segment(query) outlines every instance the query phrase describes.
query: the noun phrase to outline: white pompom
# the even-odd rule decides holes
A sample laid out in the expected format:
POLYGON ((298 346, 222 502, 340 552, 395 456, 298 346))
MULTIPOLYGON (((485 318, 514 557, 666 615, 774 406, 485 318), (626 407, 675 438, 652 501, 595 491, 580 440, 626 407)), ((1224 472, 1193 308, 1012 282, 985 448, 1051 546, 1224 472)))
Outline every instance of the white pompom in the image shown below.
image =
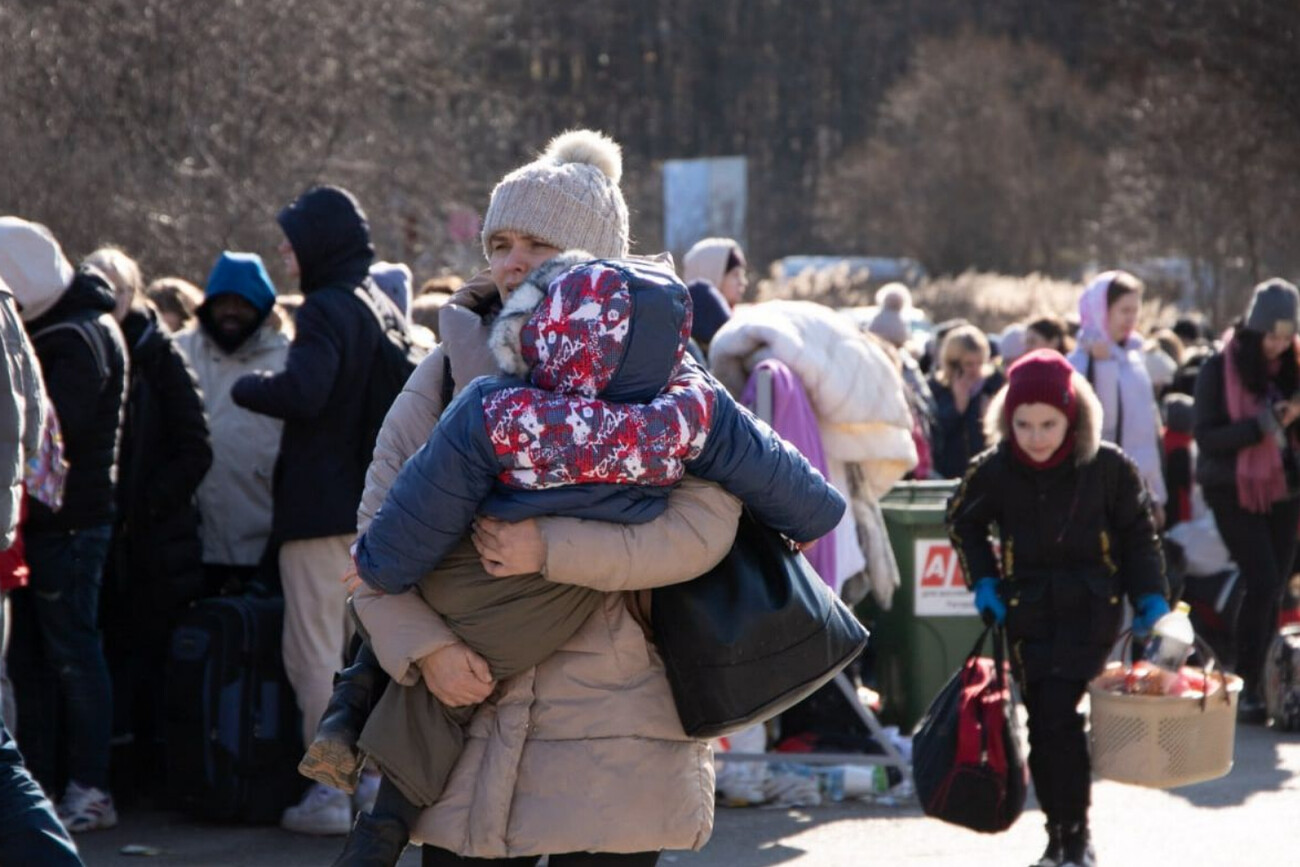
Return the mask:
POLYGON ((597 131, 584 129, 564 132, 550 141, 544 155, 560 164, 575 163, 584 163, 594 166, 616 184, 620 181, 622 170, 621 148, 614 140, 597 131))

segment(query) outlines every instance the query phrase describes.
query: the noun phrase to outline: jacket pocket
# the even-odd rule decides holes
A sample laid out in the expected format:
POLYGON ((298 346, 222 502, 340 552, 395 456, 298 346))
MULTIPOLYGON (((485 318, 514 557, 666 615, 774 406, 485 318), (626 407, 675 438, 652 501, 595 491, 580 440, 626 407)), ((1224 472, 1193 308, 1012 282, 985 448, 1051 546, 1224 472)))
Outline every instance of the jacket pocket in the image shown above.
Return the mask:
POLYGON ((1003 582, 1005 602, 1007 606, 1006 627, 1008 636, 1013 640, 1024 640, 1037 641, 1050 639, 1053 633, 1052 624, 1050 581, 1044 578, 1033 578, 1003 582))
POLYGON ((1105 574, 1088 574, 1085 579, 1088 589, 1088 605, 1089 623, 1088 644, 1111 646, 1116 641, 1123 619, 1122 595, 1115 577, 1105 574))

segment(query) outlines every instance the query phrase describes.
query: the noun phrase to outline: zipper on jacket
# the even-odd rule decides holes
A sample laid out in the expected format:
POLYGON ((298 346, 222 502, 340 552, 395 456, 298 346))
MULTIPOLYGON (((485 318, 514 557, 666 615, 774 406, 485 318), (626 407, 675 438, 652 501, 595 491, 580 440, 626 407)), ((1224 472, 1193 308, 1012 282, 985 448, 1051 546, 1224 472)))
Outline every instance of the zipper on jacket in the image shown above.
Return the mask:
POLYGON ((1108 531, 1103 529, 1100 533, 1101 555, 1104 564, 1112 576, 1118 573, 1118 569, 1111 557, 1110 544, 1110 539, 1108 531))

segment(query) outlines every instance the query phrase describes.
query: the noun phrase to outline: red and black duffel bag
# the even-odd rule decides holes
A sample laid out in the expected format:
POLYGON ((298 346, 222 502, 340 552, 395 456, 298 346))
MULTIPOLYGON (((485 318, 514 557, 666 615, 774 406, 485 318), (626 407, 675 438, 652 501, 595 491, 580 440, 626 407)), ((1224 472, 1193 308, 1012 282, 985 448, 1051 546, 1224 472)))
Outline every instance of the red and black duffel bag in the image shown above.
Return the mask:
POLYGON ((989 627, 982 633, 967 659, 934 699, 913 733, 913 774, 918 797, 926 815, 981 832, 990 833, 1006 830, 1019 818, 1025 803, 1029 779, 1019 737, 1019 723, 1005 663, 1005 633, 1001 628, 989 627), (994 659, 981 656, 984 643, 992 630, 994 659))

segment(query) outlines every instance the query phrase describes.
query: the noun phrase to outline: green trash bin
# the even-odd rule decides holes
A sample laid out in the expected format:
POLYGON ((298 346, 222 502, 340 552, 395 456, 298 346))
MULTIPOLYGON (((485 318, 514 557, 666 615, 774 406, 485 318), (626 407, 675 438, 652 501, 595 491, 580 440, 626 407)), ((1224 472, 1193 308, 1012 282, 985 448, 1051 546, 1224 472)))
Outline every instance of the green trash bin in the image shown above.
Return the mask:
POLYGON ((877 687, 883 698, 882 721, 909 733, 935 696, 969 652, 984 627, 973 605, 973 594, 967 590, 958 559, 948 539, 944 518, 947 501, 958 485, 957 481, 922 481, 897 483, 881 501, 883 515, 901 578, 889 611, 882 611, 870 596, 859 613, 871 626, 872 663, 877 687))

